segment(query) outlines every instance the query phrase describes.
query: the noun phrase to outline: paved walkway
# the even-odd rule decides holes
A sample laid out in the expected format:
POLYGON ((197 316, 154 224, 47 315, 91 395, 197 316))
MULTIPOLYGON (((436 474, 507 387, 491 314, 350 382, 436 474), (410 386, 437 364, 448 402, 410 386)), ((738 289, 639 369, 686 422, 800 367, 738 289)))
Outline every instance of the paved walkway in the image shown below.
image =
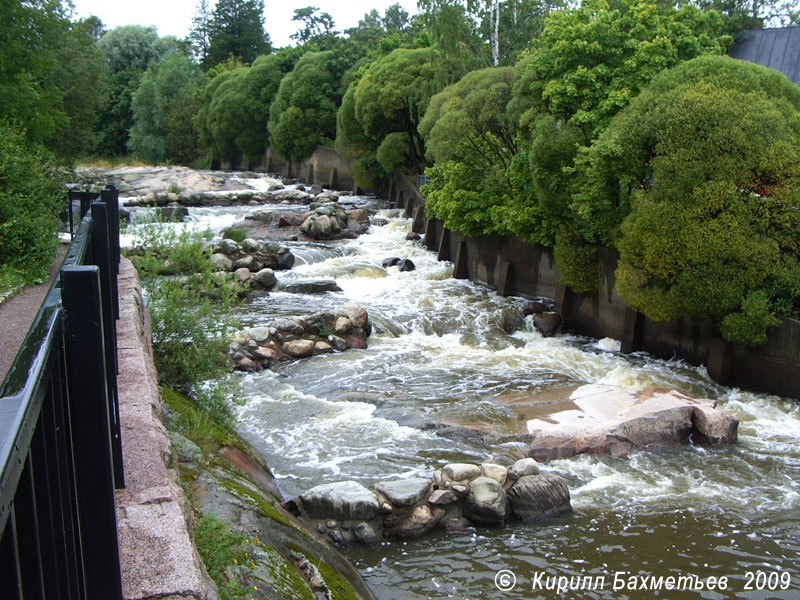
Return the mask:
POLYGON ((0 383, 4 380, 47 293, 58 272, 69 245, 62 243, 59 247, 57 257, 48 274, 48 280, 44 283, 26 288, 19 294, 0 304, 0 383))

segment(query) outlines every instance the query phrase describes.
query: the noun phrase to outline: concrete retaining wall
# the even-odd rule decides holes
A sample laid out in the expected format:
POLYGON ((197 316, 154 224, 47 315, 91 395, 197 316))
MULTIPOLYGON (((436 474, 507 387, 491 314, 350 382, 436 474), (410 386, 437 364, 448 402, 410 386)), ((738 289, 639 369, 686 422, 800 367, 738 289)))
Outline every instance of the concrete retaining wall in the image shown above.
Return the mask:
POLYGON ((597 338, 610 337, 621 340, 623 352, 643 350, 662 358, 681 358, 692 364, 706 364, 712 377, 724 384, 800 399, 800 321, 784 318, 782 327, 771 331, 766 346, 751 350, 724 342, 710 319, 684 318, 661 322, 652 321, 625 304, 615 292, 615 271, 618 257, 616 251, 606 248, 599 254, 600 287, 592 294, 576 294, 559 283, 558 271, 551 249, 528 244, 518 237, 483 236, 471 237, 444 228, 440 221, 426 219, 424 214, 425 198, 408 178, 398 172, 380 193, 414 218, 413 230, 425 234, 425 246, 438 253, 440 259, 455 262, 454 276, 484 284, 501 294, 554 299, 567 327, 581 334, 597 338))

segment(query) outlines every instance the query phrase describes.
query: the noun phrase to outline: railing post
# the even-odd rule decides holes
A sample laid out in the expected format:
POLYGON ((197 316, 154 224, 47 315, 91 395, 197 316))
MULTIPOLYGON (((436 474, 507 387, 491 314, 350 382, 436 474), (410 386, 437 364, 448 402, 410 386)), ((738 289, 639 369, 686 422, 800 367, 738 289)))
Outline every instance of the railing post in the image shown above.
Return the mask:
POLYGON ((106 360, 109 409, 112 421, 112 446, 114 458, 114 472, 117 490, 124 488, 124 475, 118 401, 118 392, 116 382, 117 367, 116 324, 114 316, 116 312, 114 300, 116 288, 116 276, 112 267, 111 244, 109 237, 109 211, 107 205, 101 202, 93 202, 92 207, 93 224, 91 232, 94 262, 99 268, 103 313, 103 325, 105 340, 105 356, 106 360))
POLYGON ((66 342, 68 370, 68 387, 71 404, 78 507, 88 598, 122 599, 122 588, 114 490, 114 475, 106 362, 104 346, 103 307, 100 296, 100 274, 98 266, 71 266, 62 269, 62 300, 67 316, 66 342))
POLYGON ((114 308, 114 319, 120 319, 117 278, 119 274, 120 254, 119 227, 120 229, 119 209, 118 190, 112 186, 101 191, 101 200, 108 208, 108 228, 110 255, 110 264, 114 277, 112 277, 114 308))

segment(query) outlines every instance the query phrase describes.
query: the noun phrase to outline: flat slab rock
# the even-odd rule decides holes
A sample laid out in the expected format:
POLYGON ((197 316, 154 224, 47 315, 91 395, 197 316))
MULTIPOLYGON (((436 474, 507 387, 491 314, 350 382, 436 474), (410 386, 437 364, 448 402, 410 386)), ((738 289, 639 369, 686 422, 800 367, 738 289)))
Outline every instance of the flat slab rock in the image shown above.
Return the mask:
POLYGON ((385 495, 392 504, 398 506, 412 506, 422 499, 428 491, 431 485, 430 479, 420 478, 410 478, 410 479, 386 481, 377 483, 374 487, 378 491, 385 495))
POLYGON ((378 501, 375 494, 357 482, 345 481, 316 486, 301 494, 299 498, 308 515, 315 518, 333 518, 339 520, 369 520, 377 514, 379 507, 378 501))
POLYGON ((528 434, 522 437, 529 443, 529 455, 539 461, 566 458, 580 454, 607 454, 617 457, 625 457, 632 450, 651 445, 674 445, 688 442, 691 436, 694 441, 717 445, 736 442, 738 421, 715 409, 716 401, 709 399, 695 399, 675 391, 651 390, 631 391, 608 385, 591 384, 579 387, 572 392, 567 402, 554 406, 550 414, 529 420, 527 424, 528 434))

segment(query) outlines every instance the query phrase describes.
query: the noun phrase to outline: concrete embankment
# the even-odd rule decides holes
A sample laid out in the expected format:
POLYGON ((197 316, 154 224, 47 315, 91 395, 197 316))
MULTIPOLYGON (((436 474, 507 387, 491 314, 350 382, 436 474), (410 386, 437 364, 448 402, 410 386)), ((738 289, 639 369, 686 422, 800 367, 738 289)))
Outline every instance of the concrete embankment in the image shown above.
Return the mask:
POLYGON ((192 514, 178 480, 177 472, 172 467, 175 461, 167 431, 161 421, 162 408, 150 343, 149 317, 144 305, 137 274, 129 260, 123 259, 119 275, 120 317, 118 324, 119 375, 118 382, 126 488, 117 493, 118 525, 124 597, 130 599, 165 598, 177 597, 201 600, 219 598, 218 593, 209 578, 194 546, 191 531, 192 514))
POLYGON ((220 596, 196 550, 195 524, 212 523, 218 536, 213 542, 232 555, 230 564, 207 566, 217 583, 255 599, 328 597, 343 600, 370 600, 374 597, 355 568, 320 536, 280 507, 281 498, 268 467, 237 434, 209 420, 191 401, 171 390, 159 390, 152 354, 150 324, 137 274, 131 263, 124 258, 119 275, 120 315, 118 326, 119 370, 118 381, 126 488, 117 493, 118 528, 124 596, 126 600, 165 599, 217 600, 220 596))

